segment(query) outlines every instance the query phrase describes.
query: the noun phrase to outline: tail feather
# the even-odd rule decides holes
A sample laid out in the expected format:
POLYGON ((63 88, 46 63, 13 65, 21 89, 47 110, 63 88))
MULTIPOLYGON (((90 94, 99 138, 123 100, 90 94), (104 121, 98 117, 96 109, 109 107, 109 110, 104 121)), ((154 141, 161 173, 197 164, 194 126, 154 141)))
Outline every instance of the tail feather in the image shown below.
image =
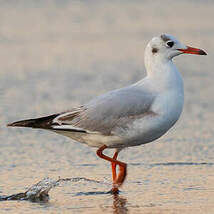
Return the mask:
POLYGON ((47 129, 52 128, 50 127, 54 124, 52 122, 54 118, 58 116, 60 114, 54 114, 49 116, 32 119, 24 120, 14 122, 7 125, 8 126, 24 127, 39 128, 47 129))

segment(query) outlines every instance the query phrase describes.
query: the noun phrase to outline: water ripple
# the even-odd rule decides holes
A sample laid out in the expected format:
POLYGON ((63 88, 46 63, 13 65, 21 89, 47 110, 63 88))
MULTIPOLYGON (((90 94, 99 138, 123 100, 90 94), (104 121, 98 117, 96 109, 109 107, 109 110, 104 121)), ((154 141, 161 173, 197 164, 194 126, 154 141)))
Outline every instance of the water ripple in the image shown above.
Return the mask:
POLYGON ((163 166, 200 166, 204 165, 209 166, 213 166, 214 164, 214 163, 208 162, 168 162, 164 163, 155 163, 151 164, 139 163, 130 163, 129 165, 137 166, 141 165, 150 166, 148 167, 163 166))
MULTIPOLYGON (((60 178, 56 180, 48 178, 45 178, 37 183, 33 185, 25 192, 18 193, 7 196, 3 195, 4 196, 0 196, 0 201, 13 200, 28 200, 32 202, 48 202, 49 198, 49 194, 48 194, 51 189, 65 182, 78 182, 82 181, 87 182, 98 183, 102 184, 105 182, 102 182, 95 180, 82 177, 77 177, 73 178, 60 178)), ((76 196, 83 195, 89 195, 106 194, 110 194, 110 192, 80 192, 76 194, 76 196)))

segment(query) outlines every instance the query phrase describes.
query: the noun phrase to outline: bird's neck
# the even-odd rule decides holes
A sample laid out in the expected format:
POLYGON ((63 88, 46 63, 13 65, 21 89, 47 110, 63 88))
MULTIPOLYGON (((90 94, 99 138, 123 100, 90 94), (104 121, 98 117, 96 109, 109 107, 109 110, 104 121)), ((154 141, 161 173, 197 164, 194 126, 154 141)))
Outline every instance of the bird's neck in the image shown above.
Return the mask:
POLYGON ((177 89, 183 91, 183 81, 181 76, 171 59, 168 59, 159 57, 152 60, 145 59, 145 64, 147 72, 147 78, 151 79, 156 85, 159 89, 168 89, 166 90, 173 89, 177 89))

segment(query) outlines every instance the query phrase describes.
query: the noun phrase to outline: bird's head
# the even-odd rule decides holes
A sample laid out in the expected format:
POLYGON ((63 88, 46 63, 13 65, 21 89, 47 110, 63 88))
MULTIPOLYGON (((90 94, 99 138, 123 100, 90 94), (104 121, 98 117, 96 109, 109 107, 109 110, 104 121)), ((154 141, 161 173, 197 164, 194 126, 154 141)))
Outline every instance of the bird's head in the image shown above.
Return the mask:
POLYGON ((189 54, 204 55, 208 55, 204 51, 200 49, 187 46, 178 41, 174 36, 167 34, 161 34, 160 36, 156 37, 153 38, 148 44, 146 48, 146 52, 151 52, 149 53, 145 53, 155 57, 159 57, 171 60, 174 57, 181 54, 189 54))
POLYGON ((200 49, 187 46, 178 41, 174 36, 167 34, 161 34, 160 36, 156 37, 155 37, 150 41, 146 47, 145 52, 145 65, 147 69, 148 70, 152 70, 155 65, 155 67, 159 67, 161 62, 162 63, 167 63, 167 62, 172 60, 172 58, 181 54, 189 54, 204 55, 208 55, 204 51, 200 49))

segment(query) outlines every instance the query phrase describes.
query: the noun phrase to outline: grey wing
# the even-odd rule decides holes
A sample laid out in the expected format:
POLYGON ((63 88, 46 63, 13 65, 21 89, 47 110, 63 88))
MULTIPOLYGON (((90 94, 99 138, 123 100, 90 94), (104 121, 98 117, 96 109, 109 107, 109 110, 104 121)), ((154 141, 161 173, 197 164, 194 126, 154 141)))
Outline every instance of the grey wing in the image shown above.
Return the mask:
POLYGON ((154 114, 151 110, 151 106, 155 97, 153 93, 136 88, 131 87, 121 89, 112 91, 96 98, 87 104, 78 108, 72 110, 72 111, 61 114, 54 119, 55 128, 61 129, 70 127, 72 130, 77 129, 75 130, 83 131, 98 132, 104 135, 111 135, 115 128, 120 127, 125 128, 131 122, 136 119, 141 118, 149 114, 154 114))

